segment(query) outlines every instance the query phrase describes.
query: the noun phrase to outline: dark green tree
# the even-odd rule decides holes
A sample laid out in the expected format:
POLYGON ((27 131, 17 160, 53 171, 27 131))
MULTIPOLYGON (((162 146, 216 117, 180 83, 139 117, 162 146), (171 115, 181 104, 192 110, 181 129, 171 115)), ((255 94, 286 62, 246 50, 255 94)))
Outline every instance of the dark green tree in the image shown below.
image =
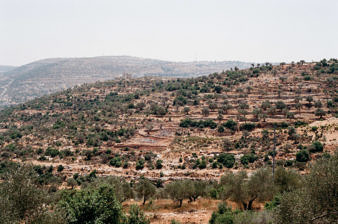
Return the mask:
POLYGON ((143 198, 143 205, 145 205, 146 201, 149 199, 153 196, 154 196, 156 192, 156 188, 152 182, 147 179, 143 177, 141 177, 138 182, 137 182, 135 186, 135 190, 140 198, 143 198))
POLYGON ((73 224, 91 224, 98 223, 117 224, 122 223, 123 215, 122 207, 116 198, 114 191, 114 187, 106 184, 104 184, 96 188, 87 188, 80 190, 76 190, 64 191, 61 195, 61 199, 58 204, 59 208, 65 211, 68 223, 73 224))

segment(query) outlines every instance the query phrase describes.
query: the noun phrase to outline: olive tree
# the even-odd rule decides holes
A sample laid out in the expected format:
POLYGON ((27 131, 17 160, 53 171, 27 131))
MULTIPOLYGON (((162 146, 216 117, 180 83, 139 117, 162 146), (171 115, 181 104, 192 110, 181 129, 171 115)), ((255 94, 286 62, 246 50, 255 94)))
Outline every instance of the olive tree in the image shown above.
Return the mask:
POLYGON ((179 207, 181 207, 184 199, 188 198, 189 194, 189 185, 183 180, 178 180, 170 183, 165 186, 165 190, 170 198, 174 201, 178 201, 179 203, 179 207))
POLYGON ((114 187, 103 183, 100 187, 91 187, 79 190, 74 190, 66 191, 62 192, 61 199, 58 204, 59 208, 65 211, 68 222, 74 224, 84 224, 99 223, 116 224, 123 223, 123 213, 121 204, 118 201, 115 196, 114 187))
POLYGON ((290 192, 283 195, 279 205, 276 210, 275 220, 277 224, 282 223, 293 223, 297 224, 306 223, 334 223, 337 221, 338 201, 337 193, 338 185, 338 152, 330 158, 324 158, 317 161, 312 167, 309 174, 304 177, 304 182, 301 188, 290 192))
POLYGON ((136 182, 135 188, 137 195, 141 198, 143 198, 143 205, 145 205, 146 201, 150 198, 156 194, 156 188, 153 183, 149 180, 143 177, 141 177, 137 183, 136 182))
POLYGON ((19 166, 8 170, 2 177, 0 181, 0 223, 38 223, 43 220, 48 223, 61 223, 64 221, 61 217, 57 218, 57 214, 51 213, 48 209, 49 204, 52 203, 52 199, 47 193, 46 189, 43 185, 39 184, 37 171, 36 173, 32 165, 21 165, 19 166))
POLYGON ((256 171, 249 177, 245 171, 241 171, 236 174, 228 172, 223 176, 222 175, 220 183, 223 188, 222 197, 224 200, 229 199, 235 202, 245 210, 253 210, 253 202, 257 200, 262 201, 268 200, 272 198, 274 189, 273 188, 272 173, 270 169, 263 168, 256 171))

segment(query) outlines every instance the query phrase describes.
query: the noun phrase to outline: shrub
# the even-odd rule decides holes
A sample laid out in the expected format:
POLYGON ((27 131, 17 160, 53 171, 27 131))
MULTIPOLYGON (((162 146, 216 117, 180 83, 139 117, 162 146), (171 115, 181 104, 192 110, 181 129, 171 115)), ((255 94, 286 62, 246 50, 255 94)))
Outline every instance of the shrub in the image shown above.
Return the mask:
POLYGON ((253 123, 245 123, 241 125, 240 124, 240 128, 241 132, 243 130, 251 131, 255 129, 255 124, 253 123))
POLYGON ((221 93, 223 88, 220 86, 215 86, 214 89, 216 93, 221 93))
POLYGON ((231 119, 229 120, 221 125, 223 125, 223 126, 233 131, 236 131, 237 125, 237 123, 231 119))
POLYGON ((307 81, 311 80, 311 76, 307 75, 305 75, 304 78, 305 81, 307 81))
POLYGON ((114 187, 105 184, 96 188, 87 188, 82 190, 72 191, 64 191, 61 196, 61 200, 59 201, 58 206, 64 210, 69 221, 69 223, 78 224, 102 223, 113 224, 117 224, 122 223, 121 221, 123 214, 122 207, 120 203, 116 199, 114 191, 114 187))
POLYGON ((313 153, 318 152, 322 152, 324 147, 323 146, 321 142, 317 141, 313 142, 311 146, 308 147, 310 152, 313 153))
POLYGON ((114 157, 114 158, 110 160, 110 165, 116 167, 121 167, 122 163, 121 158, 118 156, 114 157))
POLYGON ((136 170, 140 170, 144 168, 144 163, 146 162, 142 159, 139 159, 136 164, 136 170))
POLYGON ((218 126, 217 125, 214 121, 210 119, 204 120, 195 121, 189 118, 187 118, 180 121, 180 127, 187 128, 192 127, 205 128, 210 127, 208 128, 214 129, 218 126))
POLYGON ((223 149, 227 151, 231 151, 233 148, 233 143, 227 138, 226 137, 223 141, 223 149))
POLYGON ((310 160, 310 156, 308 150, 304 150, 306 149, 302 150, 296 153, 296 161, 301 162, 306 162, 310 160))
POLYGON ((174 219, 172 219, 170 223, 173 224, 181 224, 181 222, 177 221, 174 219))
POLYGON ((59 165, 57 168, 58 173, 59 172, 62 172, 64 169, 63 165, 59 165))
POLYGON ((228 168, 232 168, 235 162, 235 158, 233 154, 225 153, 221 153, 218 157, 217 161, 222 164, 226 167, 228 168))
POLYGON ((294 160, 286 160, 284 166, 287 167, 292 166, 294 162, 294 160))
POLYGON ((209 117, 209 109, 207 108, 203 108, 202 111, 203 116, 207 117, 208 115, 209 117))
POLYGON ((251 153, 250 154, 246 154, 242 156, 240 160, 243 165, 248 165, 248 163, 252 163, 256 161, 258 158, 255 154, 251 153))
POLYGON ((129 216, 127 218, 126 224, 149 224, 150 222, 145 216, 143 212, 139 207, 138 205, 131 205, 129 211, 129 216))
POLYGON ((206 159, 202 159, 202 160, 199 164, 199 166, 198 164, 199 169, 205 169, 207 165, 206 161, 204 160, 206 159))
POLYGON ((163 167, 162 162, 164 161, 160 160, 157 160, 156 163, 156 169, 161 169, 163 167))
POLYGON ((220 203, 218 206, 218 210, 215 212, 213 212, 211 217, 209 221, 209 224, 233 224, 233 215, 230 208, 227 207, 226 203, 220 203))
POLYGON ((68 157, 69 156, 73 156, 74 154, 70 149, 66 149, 60 152, 63 156, 68 157))
POLYGON ((150 110, 151 114, 162 116, 163 116, 167 113, 166 109, 161 106, 154 104, 153 103, 150 107, 150 110))
POLYGON ((303 126, 307 126, 305 125, 309 124, 303 121, 297 120, 299 121, 294 122, 295 127, 297 128, 303 126))
POLYGON ((218 126, 217 130, 219 133, 223 133, 224 132, 224 128, 221 124, 220 126, 218 126))
POLYGON ((51 147, 48 147, 45 152, 45 155, 48 156, 55 157, 59 155, 60 154, 59 150, 56 149, 51 147))
POLYGON ((275 103, 277 110, 278 108, 281 112, 285 107, 286 109, 286 104, 282 101, 278 101, 275 103))

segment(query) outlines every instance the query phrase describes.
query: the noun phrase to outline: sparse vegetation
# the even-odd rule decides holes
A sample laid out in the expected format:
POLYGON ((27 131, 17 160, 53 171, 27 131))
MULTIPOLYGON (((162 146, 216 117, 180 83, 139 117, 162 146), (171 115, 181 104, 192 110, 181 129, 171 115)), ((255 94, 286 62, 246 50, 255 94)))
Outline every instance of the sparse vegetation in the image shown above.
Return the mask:
POLYGON ((330 223, 335 217, 336 202, 333 191, 336 176, 333 162, 336 155, 337 98, 335 90, 337 60, 332 59, 317 63, 305 63, 274 65, 268 64, 256 65, 244 70, 234 69, 196 78, 160 79, 152 77, 132 79, 122 78, 111 81, 88 84, 67 90, 0 111, 0 182, 1 204, 0 213, 3 220, 26 223, 87 223, 80 217, 86 217, 89 223, 108 219, 123 223, 149 223, 148 214, 160 209, 184 211, 202 204, 216 204, 216 200, 227 200, 228 205, 221 204, 212 217, 210 223, 262 223, 265 219, 269 223, 303 223, 299 214, 304 214, 305 223, 330 223), (22 201, 14 192, 22 185, 22 201), (141 207, 131 206, 129 199, 133 199, 141 207), (273 158, 276 166, 274 177, 271 169, 273 158), (321 198, 315 191, 330 198, 321 198), (256 212, 265 205, 264 212, 256 212), (290 219, 282 218, 289 212, 290 219), (33 163, 30 168, 22 164, 33 163), (306 75, 311 78, 304 82, 306 75), (328 172, 327 164, 333 171, 328 172))

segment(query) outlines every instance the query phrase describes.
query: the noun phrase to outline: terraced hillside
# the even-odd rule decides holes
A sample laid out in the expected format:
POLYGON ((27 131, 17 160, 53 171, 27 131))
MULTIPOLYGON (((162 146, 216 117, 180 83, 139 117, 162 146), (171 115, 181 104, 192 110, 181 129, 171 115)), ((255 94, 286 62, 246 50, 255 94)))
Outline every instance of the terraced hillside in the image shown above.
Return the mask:
POLYGON ((25 102, 44 95, 53 93, 85 83, 92 83, 99 81, 111 80, 124 75, 136 77, 145 76, 191 77, 204 75, 236 66, 240 68, 248 68, 250 63, 232 61, 216 62, 201 61, 197 62, 173 62, 125 56, 114 56, 110 57, 106 56, 104 57, 82 58, 56 58, 40 60, 9 70, 0 75, 0 108, 6 106, 25 102))
POLYGON ((251 170, 271 164, 273 155, 275 155, 277 165, 307 170, 307 162, 337 150, 338 143, 337 90, 338 60, 333 59, 312 63, 301 62, 274 66, 270 64, 257 65, 245 70, 235 69, 196 78, 169 78, 165 79, 149 77, 137 78, 120 78, 116 80, 85 85, 47 96, 1 111, 0 122, 0 160, 10 160, 18 162, 28 161, 35 164, 55 167, 61 165, 64 169, 56 175, 64 176, 64 180, 76 174, 85 175, 95 171, 97 175, 117 175, 132 179, 143 175, 151 179, 160 179, 164 181, 183 178, 204 179, 217 179, 227 170, 251 170), (272 151, 275 142, 276 154, 272 151))

